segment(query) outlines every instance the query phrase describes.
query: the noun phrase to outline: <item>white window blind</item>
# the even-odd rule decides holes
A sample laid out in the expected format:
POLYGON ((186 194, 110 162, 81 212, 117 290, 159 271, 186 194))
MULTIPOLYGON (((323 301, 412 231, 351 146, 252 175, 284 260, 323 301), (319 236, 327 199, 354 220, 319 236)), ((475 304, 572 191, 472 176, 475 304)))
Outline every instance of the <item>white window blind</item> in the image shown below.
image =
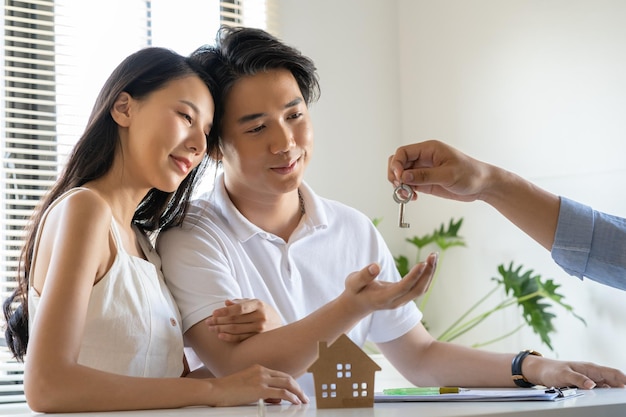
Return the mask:
MULTIPOLYGON (((266 13, 264 0, 93 0, 35 0, 25 1, 5 0, 3 7, 2 63, 4 76, 0 91, 4 99, 0 104, 0 149, 2 161, 0 168, 0 297, 2 302, 16 288, 15 276, 25 233, 24 229, 36 204, 54 182, 75 142, 81 134, 98 92, 106 78, 123 58, 142 47, 151 45, 167 47, 186 55, 202 44, 213 43, 216 31, 220 24, 238 25, 265 28, 266 13)), ((23 365, 12 359, 4 340, 4 317, 0 321, 3 333, 0 339, 0 403, 24 401, 23 388, 23 365)))
MULTIPOLYGON (((15 287, 15 277, 27 219, 40 198, 55 178, 56 168, 56 132, 54 42, 54 17, 52 1, 25 2, 8 0, 4 2, 3 24, 4 28, 3 59, 4 78, 2 112, 2 141, 0 145, 2 156, 2 174, 0 178, 0 202, 2 209, 2 227, 0 231, 0 290, 3 301, 15 287)), ((0 355, 0 402, 23 401, 23 365, 14 361, 3 346, 0 355)))

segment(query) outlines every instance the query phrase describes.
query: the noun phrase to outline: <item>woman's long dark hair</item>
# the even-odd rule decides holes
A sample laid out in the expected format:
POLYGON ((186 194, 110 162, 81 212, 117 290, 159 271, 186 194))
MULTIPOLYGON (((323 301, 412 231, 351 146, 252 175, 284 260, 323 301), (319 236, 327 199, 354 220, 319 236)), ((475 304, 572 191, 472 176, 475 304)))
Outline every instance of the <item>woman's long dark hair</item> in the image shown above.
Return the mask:
MULTIPOLYGON (((84 132, 73 149, 64 170, 52 188, 40 203, 30 222, 17 273, 18 286, 10 297, 5 300, 3 307, 6 324, 5 339, 16 359, 23 360, 28 345, 28 296, 29 278, 36 233, 45 211, 57 198, 67 191, 103 176, 111 168, 119 141, 118 126, 111 116, 110 111, 120 93, 126 92, 136 99, 146 98, 149 94, 164 87, 170 81, 192 75, 198 75, 205 83, 211 92, 215 92, 215 84, 210 76, 196 63, 168 49, 152 47, 141 50, 127 57, 112 73, 99 93, 84 132)), ((185 213, 195 186, 206 168, 209 159, 205 156, 199 166, 192 170, 175 192, 169 193, 152 188, 138 206, 132 221, 143 233, 148 234, 162 228, 180 224, 185 213)))

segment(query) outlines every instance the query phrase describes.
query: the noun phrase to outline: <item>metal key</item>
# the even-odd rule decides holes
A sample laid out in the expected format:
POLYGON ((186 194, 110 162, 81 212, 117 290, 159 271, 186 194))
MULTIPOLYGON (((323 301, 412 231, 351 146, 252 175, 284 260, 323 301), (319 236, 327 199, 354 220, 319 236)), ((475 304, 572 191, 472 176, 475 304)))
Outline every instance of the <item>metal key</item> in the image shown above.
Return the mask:
POLYGON ((408 185, 404 184, 400 184, 394 191, 393 197, 395 202, 399 204, 399 228, 409 228, 411 224, 404 222, 404 207, 406 203, 410 202, 413 196, 414 192, 412 188, 408 185), (399 192, 404 190, 406 194, 406 197, 402 197, 399 192))

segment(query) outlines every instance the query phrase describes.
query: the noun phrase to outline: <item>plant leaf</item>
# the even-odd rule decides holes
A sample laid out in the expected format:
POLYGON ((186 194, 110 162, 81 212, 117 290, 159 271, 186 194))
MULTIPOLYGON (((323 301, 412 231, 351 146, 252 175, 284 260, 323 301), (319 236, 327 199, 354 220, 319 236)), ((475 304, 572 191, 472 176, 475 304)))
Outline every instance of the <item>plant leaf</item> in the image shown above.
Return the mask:
POLYGON ((419 249, 421 249, 426 246, 434 242, 435 240, 435 236, 433 235, 427 234, 421 237, 419 236, 414 236, 411 238, 406 238, 406 241, 412 244, 418 248, 419 249))
POLYGON ((466 246, 464 238, 458 235, 458 232, 463 222, 463 218, 460 218, 456 223, 453 218, 450 221, 446 230, 442 222, 438 231, 437 229, 433 234, 433 240, 442 250, 446 250, 450 247, 457 246, 466 246))
POLYGON ((433 243, 437 245, 441 250, 445 250, 453 246, 466 246, 464 238, 458 235, 458 231, 462 225, 463 218, 461 218, 456 222, 452 218, 447 227, 442 223, 439 228, 434 230, 432 234, 426 234, 422 236, 414 236, 411 238, 407 238, 406 241, 421 249, 433 243))
POLYGON ((410 268, 409 262, 408 258, 402 255, 399 256, 395 257, 394 258, 396 266, 396 267, 401 276, 403 277, 409 272, 410 268))
MULTIPOLYGON (((506 269, 502 264, 497 267, 500 274, 501 278, 494 278, 495 281, 504 284, 506 294, 515 298, 518 304, 522 309, 523 318, 526 322, 541 339, 544 344, 553 350, 550 337, 550 334, 556 332, 552 321, 556 316, 548 310, 552 305, 545 302, 550 300, 560 305, 573 314, 573 308, 562 301, 564 297, 556 291, 561 286, 555 283, 551 278, 543 283, 541 275, 537 274, 531 269, 527 270, 522 273, 522 264, 515 268, 512 261, 506 269)), ((575 315, 580 320, 585 323, 583 319, 575 315)))

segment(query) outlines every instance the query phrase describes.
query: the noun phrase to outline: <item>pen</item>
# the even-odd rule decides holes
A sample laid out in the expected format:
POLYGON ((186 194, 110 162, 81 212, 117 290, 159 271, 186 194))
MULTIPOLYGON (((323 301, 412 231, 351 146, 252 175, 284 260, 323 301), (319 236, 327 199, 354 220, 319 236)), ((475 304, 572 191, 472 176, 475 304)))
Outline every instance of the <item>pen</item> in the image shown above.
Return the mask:
POLYGON ((383 395, 431 395, 448 394, 459 393, 461 388, 455 387, 409 387, 407 388, 403 388, 383 389, 383 395))

